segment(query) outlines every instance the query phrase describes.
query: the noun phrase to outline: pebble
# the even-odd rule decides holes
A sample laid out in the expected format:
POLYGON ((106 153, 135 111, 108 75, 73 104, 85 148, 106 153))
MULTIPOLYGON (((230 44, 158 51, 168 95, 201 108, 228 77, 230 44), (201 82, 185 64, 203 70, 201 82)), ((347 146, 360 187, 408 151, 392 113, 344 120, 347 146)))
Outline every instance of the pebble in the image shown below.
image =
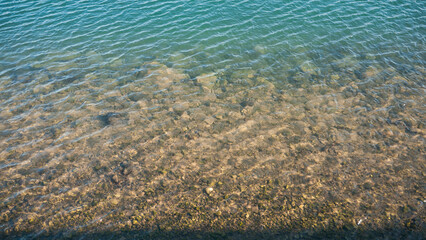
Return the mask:
POLYGON ((254 48, 255 51, 261 54, 266 54, 267 51, 265 47, 261 45, 256 45, 254 48))
POLYGON ((209 195, 215 190, 211 187, 208 187, 204 189, 205 193, 209 195))
POLYGON ((203 74, 197 77, 197 82, 201 84, 203 88, 209 90, 213 88, 217 80, 217 76, 216 78, 215 73, 210 73, 206 74, 203 74))
POLYGON ((119 182, 118 176, 116 175, 114 175, 114 177, 113 175, 111 179, 113 183, 118 184, 119 182))
POLYGON ((212 125, 215 121, 215 118, 211 117, 209 117, 204 120, 208 125, 212 125))

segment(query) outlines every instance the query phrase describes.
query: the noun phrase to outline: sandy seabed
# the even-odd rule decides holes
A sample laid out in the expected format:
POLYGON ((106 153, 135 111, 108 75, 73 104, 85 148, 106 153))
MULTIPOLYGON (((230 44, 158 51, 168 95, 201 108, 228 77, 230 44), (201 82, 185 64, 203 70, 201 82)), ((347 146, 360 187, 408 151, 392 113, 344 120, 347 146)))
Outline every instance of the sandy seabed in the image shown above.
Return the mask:
POLYGON ((424 68, 415 66, 410 69, 382 68, 372 65, 363 68, 354 58, 346 57, 330 64, 330 69, 322 69, 309 62, 302 64, 281 82, 260 71, 229 68, 193 76, 188 71, 155 61, 127 66, 126 77, 122 77, 119 70, 124 63, 119 61, 111 63, 108 70, 69 77, 75 66, 66 61, 46 66, 34 66, 38 73, 18 78, 2 76, 0 125, 0 236, 7 238, 114 238, 205 238, 210 239, 263 237, 300 238, 330 237, 363 238, 406 238, 419 239, 425 236, 425 129, 424 68), (22 90, 22 94, 13 95, 11 87, 22 90), (51 82, 52 76, 63 80, 51 82))

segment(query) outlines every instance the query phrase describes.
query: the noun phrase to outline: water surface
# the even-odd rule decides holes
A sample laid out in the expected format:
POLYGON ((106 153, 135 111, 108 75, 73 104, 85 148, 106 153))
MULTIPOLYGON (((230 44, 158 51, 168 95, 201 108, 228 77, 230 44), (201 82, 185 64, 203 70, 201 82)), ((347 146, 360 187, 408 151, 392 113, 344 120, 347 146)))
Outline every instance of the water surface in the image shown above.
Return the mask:
POLYGON ((119 235, 125 232, 134 237, 191 237, 188 232, 199 231, 201 237, 236 238, 250 234, 283 234, 289 237, 424 238, 425 164, 425 3, 421 1, 259 1, 216 0, 189 1, 4 1, 0 1, 0 236, 32 238, 92 238, 106 233, 119 235))

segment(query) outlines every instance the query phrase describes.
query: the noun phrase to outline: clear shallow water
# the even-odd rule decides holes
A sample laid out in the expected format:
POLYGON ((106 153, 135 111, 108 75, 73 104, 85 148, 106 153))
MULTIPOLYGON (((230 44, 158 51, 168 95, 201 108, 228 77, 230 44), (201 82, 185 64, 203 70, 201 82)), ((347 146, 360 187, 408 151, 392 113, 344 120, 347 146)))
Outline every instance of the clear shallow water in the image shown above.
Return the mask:
POLYGON ((417 234, 424 226, 424 148, 425 4, 420 1, 388 1, 384 3, 365 1, 197 1, 64 1, 0 1, 0 170, 1 234, 37 236, 47 235, 58 237, 81 232, 95 233, 122 230, 164 231, 213 230, 291 231, 295 234, 319 234, 328 229, 348 230, 360 235, 393 227, 392 234, 417 234))

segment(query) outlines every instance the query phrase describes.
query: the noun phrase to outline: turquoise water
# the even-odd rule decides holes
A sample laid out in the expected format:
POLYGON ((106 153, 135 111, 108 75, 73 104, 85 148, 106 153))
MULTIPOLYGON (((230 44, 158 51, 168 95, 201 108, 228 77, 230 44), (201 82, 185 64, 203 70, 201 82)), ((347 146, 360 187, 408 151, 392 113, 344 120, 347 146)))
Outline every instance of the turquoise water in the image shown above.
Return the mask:
POLYGON ((0 235, 8 237, 87 238, 130 231, 130 235, 157 237, 183 236, 189 231, 209 232, 223 238, 229 230, 239 234, 284 232, 291 237, 342 237, 350 232, 354 238, 385 236, 420 238, 424 232, 425 112, 425 65, 426 1, 263 1, 207 0, 193 1, 50 1, 0 1, 0 235))
MULTIPOLYGON (((301 60, 311 60, 312 56, 306 56, 309 51, 316 57, 312 60, 329 61, 336 58, 339 53, 380 57, 384 64, 423 64, 424 58, 425 4, 420 1, 388 1, 384 2, 332 1, 294 1, 288 2, 274 1, 199 1, 195 3, 190 1, 144 1, 137 3, 129 1, 103 1, 95 3, 91 1, 55 2, 46 1, 36 2, 32 1, 10 2, 1 2, 1 37, 2 70, 4 74, 19 70, 29 64, 46 61, 51 57, 66 57, 68 52, 77 52, 82 55, 93 50, 103 57, 105 61, 92 63, 102 65, 121 57, 127 63, 138 63, 154 58, 165 61, 177 54, 182 53, 189 57, 194 57, 199 67, 204 68, 220 69, 229 64, 243 63, 262 68, 262 60, 267 61, 286 62, 286 58, 293 57, 301 60), (254 54, 252 49, 258 45, 262 47, 261 56, 254 54)), ((94 66, 84 63, 83 70, 94 66)))

